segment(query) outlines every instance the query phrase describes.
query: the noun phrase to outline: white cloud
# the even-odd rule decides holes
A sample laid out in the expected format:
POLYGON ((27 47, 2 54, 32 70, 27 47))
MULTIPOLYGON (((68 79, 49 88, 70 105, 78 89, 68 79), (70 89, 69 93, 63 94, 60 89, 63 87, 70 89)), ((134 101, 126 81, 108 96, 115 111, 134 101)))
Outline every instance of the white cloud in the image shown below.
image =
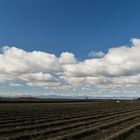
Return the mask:
POLYGON ((112 86, 110 87, 119 85, 126 86, 124 85, 129 86, 140 85, 140 82, 138 81, 135 83, 130 82, 129 84, 124 80, 124 76, 126 79, 130 79, 130 77, 134 80, 133 78, 137 77, 139 80, 138 75, 139 73, 140 75, 140 67, 139 63, 140 59, 140 40, 138 39, 132 39, 132 46, 123 46, 109 49, 108 53, 101 58, 87 59, 83 61, 76 64, 72 64, 66 65, 64 67, 64 74, 63 78, 67 81, 72 84, 77 83, 82 84, 91 84, 99 86, 99 85, 103 85, 105 86, 109 85, 112 86), (116 79, 118 82, 117 84, 115 81, 116 79), (131 77, 134 76, 136 76, 135 77, 131 77), (121 84, 118 83, 122 82, 121 83, 121 84))
POLYGON ((32 86, 37 86, 46 88, 49 87, 59 87, 61 84, 58 79, 54 77, 54 76, 50 74, 46 74, 41 72, 37 73, 32 73, 21 75, 21 77, 19 79, 27 82, 27 85, 32 86))
POLYGON ((114 48, 110 48, 108 52, 105 54, 102 52, 92 52, 91 55, 95 58, 86 59, 82 61, 77 60, 73 53, 65 52, 61 53, 60 57, 56 57, 54 54, 50 54, 46 52, 42 52, 38 51, 28 52, 24 50, 14 47, 5 47, 1 49, 0 58, 0 82, 5 82, 14 83, 18 84, 23 81, 29 86, 37 86, 45 88, 61 89, 70 90, 74 89, 78 87, 92 85, 106 87, 110 88, 121 87, 135 86, 139 87, 140 85, 140 44, 140 39, 132 39, 131 42, 132 42, 131 46, 122 46, 114 48))
POLYGON ((58 59, 55 55, 44 52, 35 51, 31 52, 27 52, 21 49, 20 49, 13 47, 5 47, 2 49, 2 53, 0 55, 0 66, 1 64, 0 71, 0 80, 1 82, 10 81, 26 81, 28 85, 39 85, 39 86, 43 85, 44 88, 45 84, 47 86, 53 86, 60 85, 60 84, 52 74, 55 73, 64 71, 61 65, 58 60, 58 59))
POLYGON ((5 49, 5 47, 4 46, 4 51, 1 55, 0 53, 0 63, 1 67, 0 68, 0 72, 9 73, 17 74, 18 73, 35 72, 40 72, 38 71, 45 72, 55 72, 62 71, 62 68, 58 61, 57 57, 53 54, 50 54, 45 52, 35 51, 31 52, 27 52, 21 49, 13 47, 9 48, 11 47, 5 49))
POLYGON ((77 61, 73 53, 65 52, 61 53, 61 54, 59 58, 60 63, 63 64, 73 64, 77 62, 77 61))
POLYGON ((101 58, 105 56, 105 53, 101 51, 97 52, 95 51, 93 51, 89 53, 89 57, 94 58, 101 58))

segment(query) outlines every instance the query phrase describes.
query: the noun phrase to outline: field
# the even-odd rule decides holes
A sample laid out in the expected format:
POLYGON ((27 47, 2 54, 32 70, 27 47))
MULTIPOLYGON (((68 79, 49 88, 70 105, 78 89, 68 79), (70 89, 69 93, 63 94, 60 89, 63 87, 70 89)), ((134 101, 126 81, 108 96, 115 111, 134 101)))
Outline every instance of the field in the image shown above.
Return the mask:
POLYGON ((66 101, 42 103, 0 103, 0 140, 31 140, 29 139, 36 140, 140 140, 140 101, 122 101, 118 102, 111 100, 106 101, 104 100, 94 100, 92 101, 66 101))

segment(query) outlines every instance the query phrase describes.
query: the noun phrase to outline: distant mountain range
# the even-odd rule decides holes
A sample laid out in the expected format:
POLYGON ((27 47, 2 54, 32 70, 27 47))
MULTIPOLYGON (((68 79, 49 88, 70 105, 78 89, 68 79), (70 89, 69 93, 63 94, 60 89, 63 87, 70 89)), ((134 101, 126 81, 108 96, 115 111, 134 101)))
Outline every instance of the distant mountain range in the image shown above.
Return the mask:
POLYGON ((53 95, 48 95, 44 96, 35 96, 37 97, 30 96, 26 96, 18 97, 16 96, 12 97, 14 96, 10 97, 0 97, 0 100, 41 100, 56 99, 114 99, 125 100, 123 99, 129 100, 136 99, 140 98, 140 97, 136 97, 122 96, 118 97, 120 96, 103 96, 105 97, 101 96, 67 96, 53 95))

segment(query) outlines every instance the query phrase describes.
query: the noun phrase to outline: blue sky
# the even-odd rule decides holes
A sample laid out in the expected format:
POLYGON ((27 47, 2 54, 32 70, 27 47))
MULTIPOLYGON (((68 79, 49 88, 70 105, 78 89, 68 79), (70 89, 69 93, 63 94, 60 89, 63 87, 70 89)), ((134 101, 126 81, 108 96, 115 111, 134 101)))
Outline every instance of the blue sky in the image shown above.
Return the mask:
MULTIPOLYGON (((74 62, 73 58, 78 63, 83 62, 89 58, 89 53, 93 59, 103 57, 107 54, 110 48, 118 47, 124 45, 129 48, 136 46, 133 40, 132 43, 130 40, 134 38, 140 38, 140 7, 139 9, 140 1, 138 0, 119 0, 115 1, 111 0, 11 0, 0 0, 0 45, 2 49, 5 46, 11 47, 14 46, 17 48, 15 51, 19 52, 18 48, 19 49, 24 50, 26 53, 35 51, 39 51, 46 52, 49 54, 53 54, 58 58, 64 52, 68 52, 73 54, 68 54, 74 62), (99 56, 99 51, 101 51, 103 55, 99 56)), ((45 93, 60 94, 61 93, 65 94, 70 95, 69 92, 73 91, 73 94, 83 95, 85 92, 91 96, 94 90, 94 94, 98 96, 102 88, 97 88, 95 83, 92 84, 88 82, 87 86, 90 87, 90 91, 86 90, 86 88, 80 87, 73 88, 60 90, 53 89, 49 87, 44 89, 40 86, 33 86, 37 84, 35 83, 31 87, 31 83, 27 85, 27 78, 25 81, 25 75, 23 79, 16 79, 8 80, 4 77, 2 82, 0 86, 1 92, 11 94, 10 90, 11 91, 19 93, 36 92, 40 94, 45 93), (5 88, 8 86, 10 88, 5 88)), ((66 77, 61 79, 59 76, 59 74, 53 71, 46 71, 49 69, 42 69, 32 73, 50 74, 61 81, 61 83, 67 83, 66 77)), ((135 85, 137 87, 130 88, 134 90, 135 95, 139 96, 139 88, 135 85)), ((135 68, 134 74, 137 70, 137 76, 139 73, 139 69, 135 68)), ((114 89, 110 88, 109 91, 121 91, 114 89)), ((101 68, 98 69, 96 65, 92 68, 94 69, 101 70, 101 68)), ((108 95, 117 96, 113 92, 108 95)), ((67 71, 65 75, 61 74, 61 76, 65 76, 69 74, 67 71)), ((1 53, 4 55, 8 49, 1 53)), ((14 75, 17 71, 17 68, 14 72, 14 75)), ((127 91, 127 89, 123 89, 123 91, 127 91)), ((101 95, 105 95, 104 91, 101 95)), ((125 72, 128 73, 128 68, 125 72)), ((7 67, 11 65, 12 61, 7 67)), ((4 68, 6 67, 3 65, 1 66, 4 68)), ((104 77, 102 74, 99 76, 104 77)), ((86 75, 88 77, 92 75, 86 75)), ((122 52, 126 50, 121 50, 122 52)), ((125 76, 126 74, 120 76, 125 76)), ((128 54, 128 58, 130 58, 128 54)), ((13 74, 13 70, 11 75, 13 74)), ((128 76, 132 76, 131 74, 128 76)), ((128 94, 126 93, 124 96, 128 94)), ((10 48, 9 51, 10 54, 10 48)))
POLYGON ((63 51, 67 51, 72 52, 79 58, 86 58, 88 53, 93 50, 98 51, 107 51, 108 48, 118 46, 127 43, 131 38, 140 37, 140 29, 138 28, 140 24, 140 11, 139 6, 140 2, 137 0, 118 0, 116 1, 110 0, 52 0, 13 0, 11 1, 7 0, 0 0, 0 45, 12 45, 17 46, 26 50, 38 50, 47 51, 51 53, 58 55, 63 51))

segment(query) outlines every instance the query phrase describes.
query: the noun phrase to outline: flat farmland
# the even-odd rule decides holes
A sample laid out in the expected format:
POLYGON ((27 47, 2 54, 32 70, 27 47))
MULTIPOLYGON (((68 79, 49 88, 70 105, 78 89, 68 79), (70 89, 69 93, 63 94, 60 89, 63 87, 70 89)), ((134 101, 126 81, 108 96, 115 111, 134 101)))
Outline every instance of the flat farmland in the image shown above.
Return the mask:
POLYGON ((140 140, 140 101, 123 101, 117 102, 114 100, 106 100, 108 101, 102 100, 92 101, 66 101, 39 103, 0 103, 0 140, 140 140))

